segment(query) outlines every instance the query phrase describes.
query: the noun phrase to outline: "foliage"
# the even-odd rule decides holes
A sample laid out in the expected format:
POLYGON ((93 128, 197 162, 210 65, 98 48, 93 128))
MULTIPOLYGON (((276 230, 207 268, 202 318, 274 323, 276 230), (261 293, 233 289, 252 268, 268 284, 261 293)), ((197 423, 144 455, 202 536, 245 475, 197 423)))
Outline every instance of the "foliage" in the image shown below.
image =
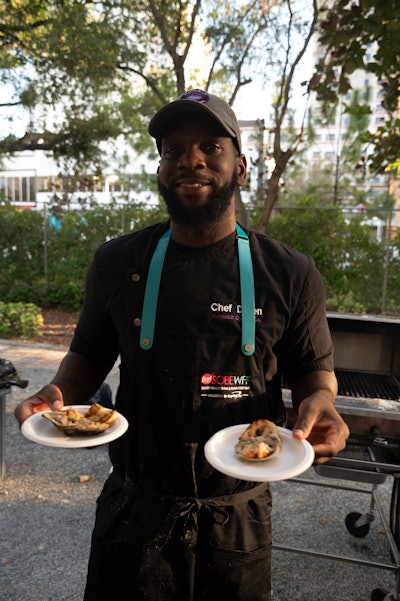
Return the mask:
POLYGON ((120 133, 138 153, 155 149, 145 132, 148 121, 155 110, 190 87, 201 87, 219 94, 232 105, 241 89, 257 78, 269 88, 277 81, 274 103, 274 142, 273 157, 276 167, 270 181, 268 192, 263 198, 264 208, 258 228, 265 230, 271 210, 277 199, 280 179, 286 166, 302 140, 304 132, 291 127, 291 141, 286 149, 282 139, 282 132, 294 117, 289 107, 294 76, 314 30, 317 7, 317 0, 308 0, 306 5, 298 0, 253 0, 249 4, 238 1, 229 4, 216 0, 187 0, 167 3, 163 0, 133 3, 123 0, 99 4, 81 0, 45 1, 10 0, 9 10, 0 11, 0 75, 14 86, 13 105, 24 107, 28 123, 24 136, 11 135, 0 141, 0 155, 26 149, 43 149, 52 153, 64 170, 82 170, 92 163, 99 172, 103 169, 101 140, 118 141, 120 133))
POLYGON ((34 338, 39 335, 39 329, 43 324, 43 319, 40 308, 32 303, 8 303, 0 302, 0 338, 5 338, 19 336, 28 339, 34 338))
POLYGON ((400 12, 399 0, 336 0, 325 12, 321 24, 321 34, 318 40, 326 52, 316 67, 316 71, 310 83, 310 88, 315 89, 321 99, 327 104, 338 103, 338 97, 346 94, 351 88, 351 75, 357 69, 362 69, 376 76, 384 92, 382 103, 387 112, 387 121, 375 131, 367 132, 363 137, 363 141, 371 143, 372 149, 369 156, 373 170, 383 172, 388 164, 395 162, 400 156, 400 121, 396 115, 400 96, 399 83, 400 69, 400 39, 398 27, 400 12))
MULTIPOLYGON (((70 311, 79 310, 82 302, 86 270, 98 245, 125 232, 133 231, 167 218, 164 205, 156 205, 150 209, 139 204, 121 205, 115 204, 66 215, 61 219, 61 227, 52 227, 44 217, 30 211, 21 211, 6 205, 0 207, 0 225, 9 224, 9 228, 2 229, 5 235, 0 240, 0 296, 4 302, 32 303, 41 307, 55 307, 70 311), (15 239, 11 232, 30 232, 15 239), (44 250, 47 243, 47 267, 44 250), (24 252, 25 260, 16 260, 24 252), (47 236, 43 236, 46 224, 47 236)), ((325 281, 330 308, 349 311, 380 313, 383 303, 383 292, 385 277, 387 290, 384 306, 387 310, 400 314, 400 233, 396 233, 387 245, 378 242, 363 213, 348 213, 331 204, 316 205, 316 195, 310 193, 300 198, 297 208, 280 208, 270 221, 270 235, 275 238, 313 257, 325 281)), ((258 222, 259 216, 255 208, 249 215, 250 221, 258 222)))
POLYGON ((152 209, 139 204, 119 205, 115 202, 110 205, 73 213, 66 213, 62 219, 60 228, 50 224, 49 215, 41 215, 36 212, 18 209, 9 205, 0 206, 0 230, 5 233, 0 239, 0 295, 3 300, 35 303, 42 307, 57 307, 71 311, 78 310, 81 305, 86 271, 94 253, 100 244, 111 238, 166 218, 165 205, 155 205, 152 209))
POLYGON ((23 150, 43 149, 52 151, 57 156, 73 156, 82 163, 98 159, 100 155, 98 141, 114 137, 122 129, 117 110, 112 112, 112 103, 108 90, 111 82, 116 76, 116 61, 122 50, 118 33, 122 27, 121 18, 114 15, 111 6, 103 5, 100 19, 95 13, 93 3, 68 0, 64 2, 36 0, 22 0, 0 4, 0 64, 2 81, 12 86, 14 93, 10 102, 2 105, 23 106, 27 120, 25 133, 20 137, 12 134, 0 142, 0 152, 7 153, 23 150), (57 113, 52 109, 57 105, 57 113))
MULTIPOLYGON (((269 226, 269 235, 313 257, 326 285, 329 307, 342 311, 379 313, 382 305, 382 290, 384 278, 385 247, 376 240, 368 224, 363 222, 364 217, 358 214, 350 215, 332 205, 317 207, 311 198, 304 197, 302 202, 295 208, 278 210, 276 215, 271 218, 269 226)), ((400 267, 400 258, 392 253, 388 273, 390 278, 389 295, 386 301, 387 308, 400 312, 399 295, 399 286, 395 279, 400 267)))
POLYGON ((368 126, 371 97, 371 90, 369 85, 363 90, 356 89, 349 93, 346 101, 340 99, 338 104, 331 104, 322 111, 317 110, 315 115, 311 113, 310 117, 313 127, 327 127, 333 123, 333 130, 337 129, 338 133, 336 138, 332 143, 332 157, 328 160, 328 156, 323 158, 324 167, 318 162, 312 167, 308 166, 306 172, 309 177, 315 177, 320 171, 319 180, 323 172, 330 175, 333 204, 346 204, 351 197, 360 192, 363 187, 365 191, 365 176, 367 167, 364 156, 365 148, 362 138, 368 126), (312 168, 314 173, 310 174, 312 168))
MULTIPOLYGON (((228 3, 217 0, 148 1, 113 0, 99 3, 87 0, 10 0, 0 5, 0 80, 12 92, 0 104, 4 117, 23 125, 23 133, 12 133, 0 140, 0 158, 19 151, 41 149, 55 156, 64 173, 96 171, 99 175, 105 167, 103 142, 113 143, 118 150, 123 140, 139 153, 154 153, 154 145, 147 135, 147 123, 155 110, 190 87, 201 87, 219 94, 233 104, 240 90, 257 78, 265 83, 266 90, 275 89, 272 105, 271 132, 272 148, 267 150, 274 163, 256 228, 265 232, 269 218, 278 198, 284 172, 306 137, 306 119, 294 128, 292 88, 296 73, 316 27, 320 3, 315 0, 253 0, 249 3, 238 1, 228 3)), ((316 75, 305 90, 305 96, 314 88, 330 103, 347 89, 349 73, 362 64, 380 78, 386 87, 386 108, 397 106, 398 88, 393 85, 399 74, 399 39, 396 26, 397 0, 359 0, 359 4, 342 0, 334 0, 322 21, 321 43, 327 48, 326 60, 320 64, 316 75), (366 64, 367 48, 370 41, 378 44, 374 60, 366 64), (333 79, 336 64, 342 67, 338 89, 333 79)), ((374 162, 383 169, 398 158, 398 120, 390 116, 388 123, 376 132, 365 134, 363 140, 375 144, 374 162)), ((360 104, 346 109, 360 114, 360 104)))
POLYGON ((387 246, 387 252, 384 259, 387 261, 387 271, 388 275, 386 284, 387 290, 394 291, 394 294, 391 294, 387 303, 388 308, 394 312, 398 311, 400 295, 400 270, 399 266, 400 260, 400 228, 397 229, 391 241, 387 246))
POLYGON ((0 285, 2 289, 10 289, 24 279, 29 273, 29 280, 33 281, 40 277, 43 272, 43 236, 42 232, 43 218, 38 212, 22 211, 12 205, 7 204, 0 207, 0 285))
POLYGON ((21 137, 14 134, 0 140, 0 154, 8 154, 16 151, 40 149, 52 152, 55 158, 72 158, 82 171, 85 163, 101 164, 101 140, 116 140, 120 133, 141 150, 153 147, 147 136, 143 138, 149 118, 158 107, 185 91, 188 84, 208 88, 211 84, 232 102, 240 88, 251 81, 251 67, 256 40, 267 28, 267 16, 270 8, 283 0, 255 0, 248 6, 240 2, 230 6, 219 1, 189 0, 167 3, 163 0, 137 1, 120 0, 104 3, 76 0, 17 0, 0 4, 0 78, 12 91, 11 100, 0 102, 3 112, 9 107, 23 109, 19 116, 27 122, 25 132, 21 137), (193 52, 206 58, 192 71, 187 63, 193 52))

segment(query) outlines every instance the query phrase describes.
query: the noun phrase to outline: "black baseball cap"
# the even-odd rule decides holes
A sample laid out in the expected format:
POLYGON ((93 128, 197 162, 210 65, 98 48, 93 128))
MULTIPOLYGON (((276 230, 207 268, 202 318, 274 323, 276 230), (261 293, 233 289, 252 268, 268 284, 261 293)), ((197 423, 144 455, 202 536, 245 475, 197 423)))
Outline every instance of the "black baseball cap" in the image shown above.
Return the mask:
POLYGON ((199 89, 193 89, 183 94, 177 99, 165 105, 154 115, 149 124, 148 129, 150 135, 156 139, 157 147, 160 152, 161 148, 161 141, 167 129, 184 114, 197 113, 201 113, 210 116, 219 123, 232 139, 240 154, 241 152, 241 138, 239 125, 235 113, 227 102, 216 96, 199 89))

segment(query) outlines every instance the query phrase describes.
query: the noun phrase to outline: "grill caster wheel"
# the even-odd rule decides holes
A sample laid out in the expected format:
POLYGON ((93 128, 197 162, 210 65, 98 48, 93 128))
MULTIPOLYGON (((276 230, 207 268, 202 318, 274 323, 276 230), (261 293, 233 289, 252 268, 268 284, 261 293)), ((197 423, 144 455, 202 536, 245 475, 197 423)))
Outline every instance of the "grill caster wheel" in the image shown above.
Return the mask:
MULTIPOLYGON (((361 513, 353 512, 347 515, 345 519, 345 523, 347 528, 350 533, 356 537, 361 538, 365 537, 369 533, 370 527, 370 522, 373 518, 367 513, 364 517, 361 513)), ((379 598, 375 599, 372 599, 372 601, 379 601, 379 598)))
POLYGON ((389 591, 385 589, 374 589, 371 595, 371 601, 395 601, 395 600, 394 596, 390 595, 389 591))

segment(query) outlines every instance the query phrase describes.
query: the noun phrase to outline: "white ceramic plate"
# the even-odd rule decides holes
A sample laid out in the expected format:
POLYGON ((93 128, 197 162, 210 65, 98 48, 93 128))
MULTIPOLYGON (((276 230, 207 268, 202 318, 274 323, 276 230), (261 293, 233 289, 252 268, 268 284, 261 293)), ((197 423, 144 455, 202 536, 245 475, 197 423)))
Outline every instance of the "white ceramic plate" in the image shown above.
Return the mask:
MULTIPOLYGON (((47 446, 69 448, 82 448, 96 446, 108 443, 118 438, 124 434, 128 427, 128 422, 124 416, 117 412, 117 418, 105 432, 96 435, 80 436, 67 436, 54 425, 46 419, 42 417, 43 411, 34 414, 24 421, 21 428, 22 434, 31 441, 47 446)), ((66 406, 65 409, 72 407, 85 414, 89 409, 89 405, 74 405, 72 406, 66 406)))
POLYGON ((282 441, 281 451, 277 456, 266 461, 258 462, 250 462, 240 459, 235 453, 234 447, 243 432, 249 424, 242 424, 229 427, 214 434, 207 442, 204 449, 206 458, 213 467, 226 475, 244 480, 257 481, 275 481, 288 479, 299 475, 311 466, 314 460, 314 450, 308 441, 300 441, 294 438, 290 430, 283 428, 278 428, 282 441))

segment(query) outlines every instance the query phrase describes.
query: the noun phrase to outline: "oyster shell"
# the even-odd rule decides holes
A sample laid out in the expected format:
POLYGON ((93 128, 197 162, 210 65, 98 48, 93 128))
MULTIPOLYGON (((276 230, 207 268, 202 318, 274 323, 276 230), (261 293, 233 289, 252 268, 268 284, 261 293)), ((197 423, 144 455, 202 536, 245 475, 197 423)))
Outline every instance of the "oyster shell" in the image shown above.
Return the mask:
POLYGON ((69 436, 80 435, 87 435, 89 436, 99 434, 107 430, 117 417, 117 412, 103 407, 97 403, 93 403, 85 414, 73 408, 60 411, 48 411, 42 414, 44 418, 50 421, 60 430, 65 434, 69 436))
POLYGON ((242 459, 248 461, 265 461, 274 457, 280 452, 282 445, 282 441, 277 426, 271 421, 264 419, 260 419, 251 423, 243 432, 235 446, 235 453, 242 459))

